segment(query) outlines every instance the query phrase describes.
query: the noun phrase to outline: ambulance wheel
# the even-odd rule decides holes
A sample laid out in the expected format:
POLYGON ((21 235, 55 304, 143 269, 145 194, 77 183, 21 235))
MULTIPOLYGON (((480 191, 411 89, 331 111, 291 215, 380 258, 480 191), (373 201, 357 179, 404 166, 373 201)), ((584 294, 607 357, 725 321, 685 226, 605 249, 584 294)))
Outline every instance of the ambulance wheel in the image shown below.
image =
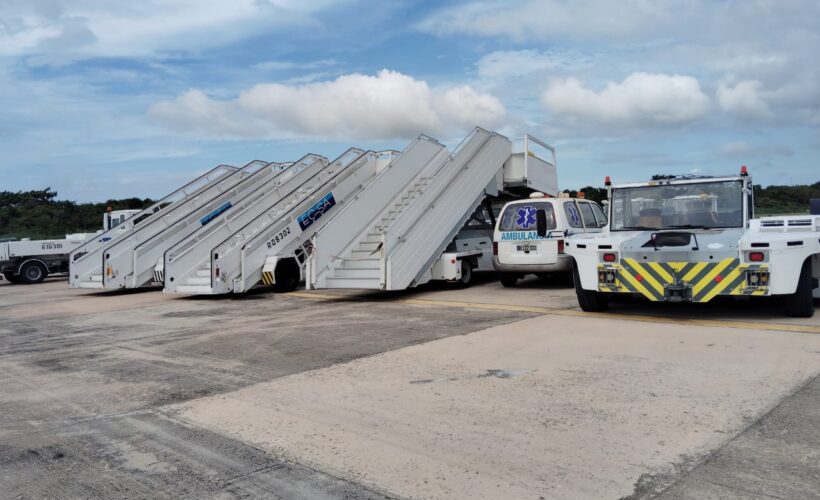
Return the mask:
POLYGON ((20 282, 20 277, 10 272, 4 272, 3 275, 6 280, 13 284, 21 283, 20 282))
POLYGON ((280 292, 287 292, 294 291, 298 284, 300 277, 300 270, 298 264, 293 260, 287 260, 280 263, 276 268, 274 272, 275 282, 273 286, 275 291, 280 292))
POLYGON ((598 312, 606 310, 608 305, 608 297, 602 293, 597 291, 586 290, 581 287, 581 283, 577 265, 573 264, 573 275, 576 294, 579 305, 584 312, 598 312))
POLYGON ((500 279, 501 283, 504 287, 511 288, 515 287, 517 283, 518 279, 518 275, 513 273, 502 273, 500 279))
POLYGON ((19 278, 21 283, 26 284, 34 284, 42 282, 47 275, 47 270, 43 264, 35 261, 31 261, 23 264, 20 269, 19 278))
POLYGON ((470 285, 472 281, 472 267, 470 262, 465 259, 461 259, 461 277, 459 280, 459 284, 464 287, 466 287, 470 285))
POLYGON ((805 318, 812 317, 814 313, 813 294, 813 281, 811 273, 812 265, 809 258, 803 264, 795 293, 786 296, 786 310, 788 315, 794 317, 801 317, 805 318))

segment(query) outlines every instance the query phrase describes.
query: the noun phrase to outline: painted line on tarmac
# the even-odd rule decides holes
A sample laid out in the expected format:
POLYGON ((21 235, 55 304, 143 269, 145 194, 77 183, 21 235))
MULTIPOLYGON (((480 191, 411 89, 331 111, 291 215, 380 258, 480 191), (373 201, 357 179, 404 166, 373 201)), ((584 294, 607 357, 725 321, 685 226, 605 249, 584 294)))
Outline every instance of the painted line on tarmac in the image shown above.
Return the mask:
MULTIPOLYGON (((820 334, 820 326, 776 323, 764 323, 745 321, 684 318, 675 317, 671 318, 657 316, 622 313, 595 313, 576 310, 534 306, 523 306, 503 304, 497 304, 426 299, 397 299, 384 302, 401 303, 410 305, 453 308, 465 308, 511 312, 522 312, 539 314, 624 320, 665 324, 681 324, 697 326, 730 328, 763 331, 780 331, 801 333, 820 334)), ((349 296, 304 292, 291 292, 285 295, 310 299, 351 300, 349 296)), ((366 297, 353 300, 366 302, 366 297)))

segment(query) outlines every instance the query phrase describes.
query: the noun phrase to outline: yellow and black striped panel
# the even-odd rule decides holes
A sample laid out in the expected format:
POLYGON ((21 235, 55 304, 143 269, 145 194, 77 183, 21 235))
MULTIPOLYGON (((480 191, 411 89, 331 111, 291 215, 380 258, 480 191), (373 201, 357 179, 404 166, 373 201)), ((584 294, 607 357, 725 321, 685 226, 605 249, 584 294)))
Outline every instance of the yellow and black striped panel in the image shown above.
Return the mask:
POLYGON ((623 258, 619 268, 618 283, 614 286, 600 286, 598 290, 606 292, 625 292, 638 293, 653 301, 664 301, 666 295, 665 286, 670 285, 692 285, 692 302, 707 302, 718 295, 764 295, 768 293, 767 287, 748 287, 746 281, 746 269, 766 271, 768 266, 754 265, 743 265, 738 258, 729 258, 716 262, 640 262, 631 258, 623 258))
POLYGON ((640 263, 634 259, 628 258, 624 258, 621 262, 622 267, 619 277, 621 284, 631 292, 640 294, 653 301, 663 301, 665 298, 665 289, 664 285, 674 283, 674 276, 670 274, 664 263, 652 262, 646 262, 640 263))
POLYGON ((273 272, 262 271, 262 280, 263 284, 268 285, 273 285, 274 283, 274 279, 273 272))

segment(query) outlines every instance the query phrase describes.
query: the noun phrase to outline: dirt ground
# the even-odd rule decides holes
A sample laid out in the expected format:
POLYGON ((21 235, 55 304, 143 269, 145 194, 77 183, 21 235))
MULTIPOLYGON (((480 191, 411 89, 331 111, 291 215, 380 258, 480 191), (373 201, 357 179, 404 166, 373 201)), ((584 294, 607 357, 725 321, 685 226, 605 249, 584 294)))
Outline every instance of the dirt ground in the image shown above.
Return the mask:
POLYGON ((239 297, 208 298, 168 296, 155 289, 124 294, 69 290, 61 279, 30 286, 0 285, 0 495, 4 498, 702 498, 818 498, 820 476, 820 315, 806 321, 783 318, 781 305, 771 301, 676 307, 633 301, 618 303, 610 313, 591 315, 578 311, 572 290, 562 283, 531 279, 510 290, 487 277, 471 288, 432 286, 406 293, 302 292, 283 295, 262 291, 239 297))

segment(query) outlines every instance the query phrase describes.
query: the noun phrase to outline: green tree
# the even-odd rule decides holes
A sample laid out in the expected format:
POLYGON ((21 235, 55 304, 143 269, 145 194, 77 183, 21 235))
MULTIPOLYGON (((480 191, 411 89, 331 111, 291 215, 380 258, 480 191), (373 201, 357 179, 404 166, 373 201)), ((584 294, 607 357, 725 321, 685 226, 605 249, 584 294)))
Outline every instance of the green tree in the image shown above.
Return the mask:
POLYGON ((39 190, 11 192, 7 191, 0 191, 0 237, 7 237, 40 239, 61 238, 70 233, 87 232, 94 232, 102 228, 102 216, 109 206, 113 210, 146 208, 155 202, 150 199, 129 198, 120 200, 111 199, 103 203, 77 203, 70 201, 56 199, 58 193, 50 188, 39 190))

